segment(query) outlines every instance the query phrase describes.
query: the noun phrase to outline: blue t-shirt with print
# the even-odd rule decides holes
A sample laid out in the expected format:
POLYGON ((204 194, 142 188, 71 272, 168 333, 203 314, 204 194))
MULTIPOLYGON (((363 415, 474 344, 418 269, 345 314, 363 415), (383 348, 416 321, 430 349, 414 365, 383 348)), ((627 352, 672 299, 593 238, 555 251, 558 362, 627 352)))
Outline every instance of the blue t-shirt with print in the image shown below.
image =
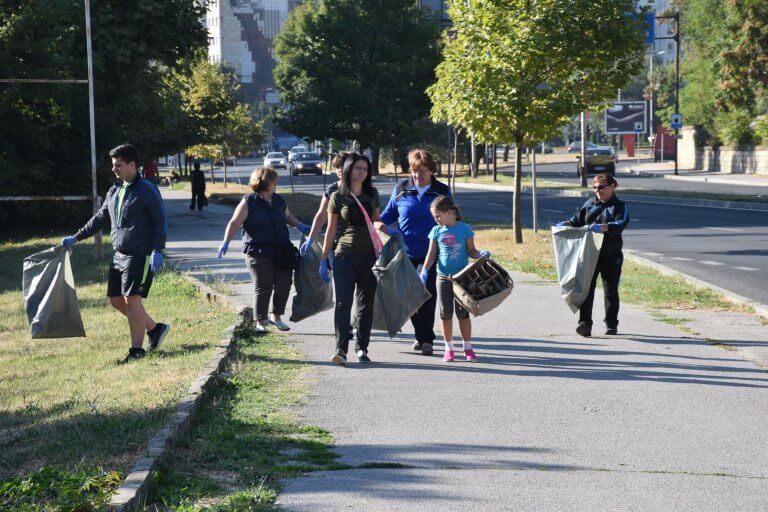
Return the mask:
POLYGON ((470 226, 460 221, 450 227, 437 225, 431 231, 428 236, 429 240, 435 240, 438 246, 437 267, 437 273, 444 276, 456 274, 464 268, 468 263, 468 256, 466 246, 466 240, 474 237, 474 233, 470 226))

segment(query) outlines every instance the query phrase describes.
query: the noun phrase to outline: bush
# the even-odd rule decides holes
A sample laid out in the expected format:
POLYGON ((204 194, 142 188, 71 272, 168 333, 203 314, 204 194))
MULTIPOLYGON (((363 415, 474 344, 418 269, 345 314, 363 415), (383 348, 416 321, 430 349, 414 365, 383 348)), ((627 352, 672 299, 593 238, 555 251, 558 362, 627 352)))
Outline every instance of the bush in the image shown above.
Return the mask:
POLYGON ((105 508, 121 481, 121 475, 115 471, 106 472, 98 468, 69 471, 49 466, 0 484, 0 510, 19 512, 53 511, 58 512, 99 512, 105 508))

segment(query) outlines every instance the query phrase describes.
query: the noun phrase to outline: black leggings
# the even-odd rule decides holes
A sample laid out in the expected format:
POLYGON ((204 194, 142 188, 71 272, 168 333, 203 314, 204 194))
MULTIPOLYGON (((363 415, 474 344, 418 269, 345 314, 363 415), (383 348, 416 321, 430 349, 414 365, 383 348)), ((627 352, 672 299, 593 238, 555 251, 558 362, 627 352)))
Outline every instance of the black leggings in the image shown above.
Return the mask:
POLYGON ((336 254, 333 261, 333 275, 336 298, 334 319, 336 338, 336 351, 344 354, 348 353, 350 326, 350 321, 353 299, 357 298, 357 341, 355 349, 367 351, 370 339, 373 317, 373 307, 377 282, 376 278, 371 270, 376 260, 375 254, 365 255, 336 254))
POLYGON ((621 251, 600 252, 596 269, 591 282, 589 293, 579 311, 579 323, 592 326, 592 312, 597 278, 599 273, 602 279, 606 315, 604 320, 607 328, 617 328, 620 303, 619 294, 619 285, 623 261, 623 255, 621 251))

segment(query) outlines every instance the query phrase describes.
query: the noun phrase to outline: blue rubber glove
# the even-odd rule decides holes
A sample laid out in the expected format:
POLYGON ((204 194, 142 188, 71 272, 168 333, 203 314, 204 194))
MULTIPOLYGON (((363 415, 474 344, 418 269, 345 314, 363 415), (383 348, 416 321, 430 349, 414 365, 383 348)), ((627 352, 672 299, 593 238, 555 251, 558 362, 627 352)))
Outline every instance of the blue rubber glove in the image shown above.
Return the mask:
POLYGON ((297 228, 304 236, 309 235, 309 234, 311 230, 311 226, 303 223, 300 223, 297 227, 297 228))
POLYGON ((401 231, 397 229, 391 227, 387 227, 385 231, 386 234, 391 237, 398 235, 402 235, 401 231))
POLYGON ((313 244, 313 240, 308 238, 300 247, 299 252, 302 257, 307 256, 313 244))
POLYGON ((330 283, 331 279, 329 272, 328 258, 324 258, 320 260, 319 273, 322 279, 326 283, 330 283))
POLYGON ((554 225, 557 227, 563 227, 570 226, 570 222, 568 221, 562 221, 554 225))
POLYGON ((478 252, 478 256, 481 258, 490 258, 491 256, 491 252, 487 250, 482 250, 478 252))
POLYGON ((420 274, 420 278, 423 283, 426 287, 428 278, 429 273, 429 269, 423 268, 422 269, 420 274))
POLYGON ((220 246, 217 253, 217 258, 220 259, 226 254, 229 246, 229 241, 223 241, 220 245, 220 246))
POLYGON ((153 251, 150 257, 150 269, 153 273, 157 272, 162 268, 163 264, 163 257, 162 252, 157 251, 153 251))
POLYGON ((69 248, 73 245, 77 243, 77 240, 75 236, 69 236, 62 239, 61 243, 64 247, 69 248))
POLYGON ((600 224, 593 224, 589 227, 589 231, 590 231, 594 233, 600 233, 602 232, 602 228, 600 224))

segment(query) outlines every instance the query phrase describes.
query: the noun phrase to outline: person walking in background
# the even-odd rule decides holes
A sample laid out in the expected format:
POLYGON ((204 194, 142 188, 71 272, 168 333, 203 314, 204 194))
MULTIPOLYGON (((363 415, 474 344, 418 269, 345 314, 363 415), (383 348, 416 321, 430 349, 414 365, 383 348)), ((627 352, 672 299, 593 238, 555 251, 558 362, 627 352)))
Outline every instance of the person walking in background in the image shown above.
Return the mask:
POLYGON ((302 223, 291 214, 284 199, 275 192, 279 175, 272 168, 262 167, 255 170, 250 176, 249 185, 253 192, 244 196, 237 206, 226 228, 224 238, 218 250, 217 257, 222 258, 227 252, 230 240, 234 237, 236 231, 242 228, 243 251, 246 255, 245 259, 254 284, 255 295, 253 308, 255 321, 255 330, 261 333, 266 332, 268 323, 274 325, 281 331, 287 331, 291 328, 282 321, 290 290, 295 261, 295 249, 290 240, 287 225, 295 227, 305 235, 309 233, 310 226, 302 223), (272 312, 271 319, 268 313, 270 298, 272 298, 272 312))
MULTIPOLYGON (((328 204, 328 224, 325 235, 319 271, 324 282, 331 281, 329 259, 330 252, 334 249, 333 276, 336 300, 334 319, 336 338, 336 351, 331 360, 341 366, 346 364, 349 344, 350 318, 354 296, 357 298, 357 339, 355 349, 359 362, 369 362, 368 349, 373 318, 373 306, 377 282, 372 269, 382 245, 374 226, 380 217, 380 203, 378 191, 373 187, 371 180, 371 164, 368 158, 353 152, 344 160, 340 188, 331 194, 328 204), (343 231, 335 244, 337 224, 343 220, 343 231)), ((379 222, 381 230, 387 228, 379 222)))
POLYGON ((153 184, 157 186, 159 182, 158 171, 158 166, 156 160, 151 159, 146 162, 143 168, 143 177, 153 184))
POLYGON ((205 194, 206 184, 204 175, 200 168, 200 162, 194 162, 191 177, 191 186, 192 196, 189 209, 194 210, 195 206, 197 206, 197 210, 201 212, 206 203, 206 199, 205 194))
MULTIPOLYGON (((337 174, 338 180, 325 188, 321 202, 313 219, 311 229, 304 244, 300 247, 300 252, 302 256, 306 255, 311 247, 314 239, 328 219, 328 205, 331 195, 340 188, 342 181, 342 170, 345 159, 351 153, 347 152, 340 152, 332 159, 332 165, 337 174)), ((334 247, 343 229, 343 222, 337 223, 337 230, 334 242, 334 247)), ((331 258, 333 253, 331 252, 331 258)))
MULTIPOLYGON (((408 157, 411 175, 397 183, 386 206, 381 215, 381 221, 388 226, 396 222, 405 242, 405 252, 415 268, 424 263, 429 245, 428 235, 435 226, 435 222, 429 207, 434 199, 440 195, 451 196, 450 187, 434 178, 437 168, 436 162, 430 153, 422 149, 415 149, 409 152, 408 157)), ((430 272, 426 287, 431 296, 411 318, 416 339, 413 345, 413 350, 419 350, 426 355, 432 355, 435 336, 434 328, 436 297, 436 275, 434 267, 430 272)))
POLYGON ((138 173, 139 153, 133 146, 126 144, 112 149, 109 154, 112 160, 112 170, 117 180, 108 191, 104 202, 98 212, 74 235, 62 239, 62 245, 69 247, 101 230, 108 219, 111 224, 111 238, 114 254, 109 270, 107 294, 113 307, 127 317, 131 336, 131 345, 125 360, 138 359, 146 355, 143 345, 144 335, 148 335, 150 351, 159 348, 170 328, 169 324, 155 322, 145 309, 142 300, 147 298, 154 274, 162 268, 167 231, 167 220, 163 201, 157 188, 138 173))
POLYGON ((455 300, 453 294, 453 287, 450 276, 459 272, 468 264, 468 258, 490 257, 490 251, 476 249, 474 241, 474 233, 471 227, 461 221, 460 210, 449 196, 443 195, 435 199, 431 206, 431 211, 437 225, 433 227, 428 236, 429 247, 421 273, 421 279, 426 285, 430 275, 429 270, 437 259, 437 281, 436 286, 445 347, 443 361, 454 362, 455 352, 453 341, 453 314, 455 309, 463 342, 463 350, 467 361, 474 362, 478 360, 471 343, 471 324, 468 311, 455 300))
POLYGON ((567 221, 559 222, 557 226, 570 226, 577 227, 588 226, 591 231, 604 235, 595 271, 590 286, 589 293, 579 311, 579 321, 576 331, 581 336, 590 337, 592 330, 592 312, 597 278, 600 273, 604 291, 606 335, 617 335, 618 317, 620 303, 619 294, 619 285, 623 261, 623 232, 630 220, 627 206, 614 194, 618 184, 613 175, 607 173, 595 175, 593 183, 595 197, 590 199, 567 221))

